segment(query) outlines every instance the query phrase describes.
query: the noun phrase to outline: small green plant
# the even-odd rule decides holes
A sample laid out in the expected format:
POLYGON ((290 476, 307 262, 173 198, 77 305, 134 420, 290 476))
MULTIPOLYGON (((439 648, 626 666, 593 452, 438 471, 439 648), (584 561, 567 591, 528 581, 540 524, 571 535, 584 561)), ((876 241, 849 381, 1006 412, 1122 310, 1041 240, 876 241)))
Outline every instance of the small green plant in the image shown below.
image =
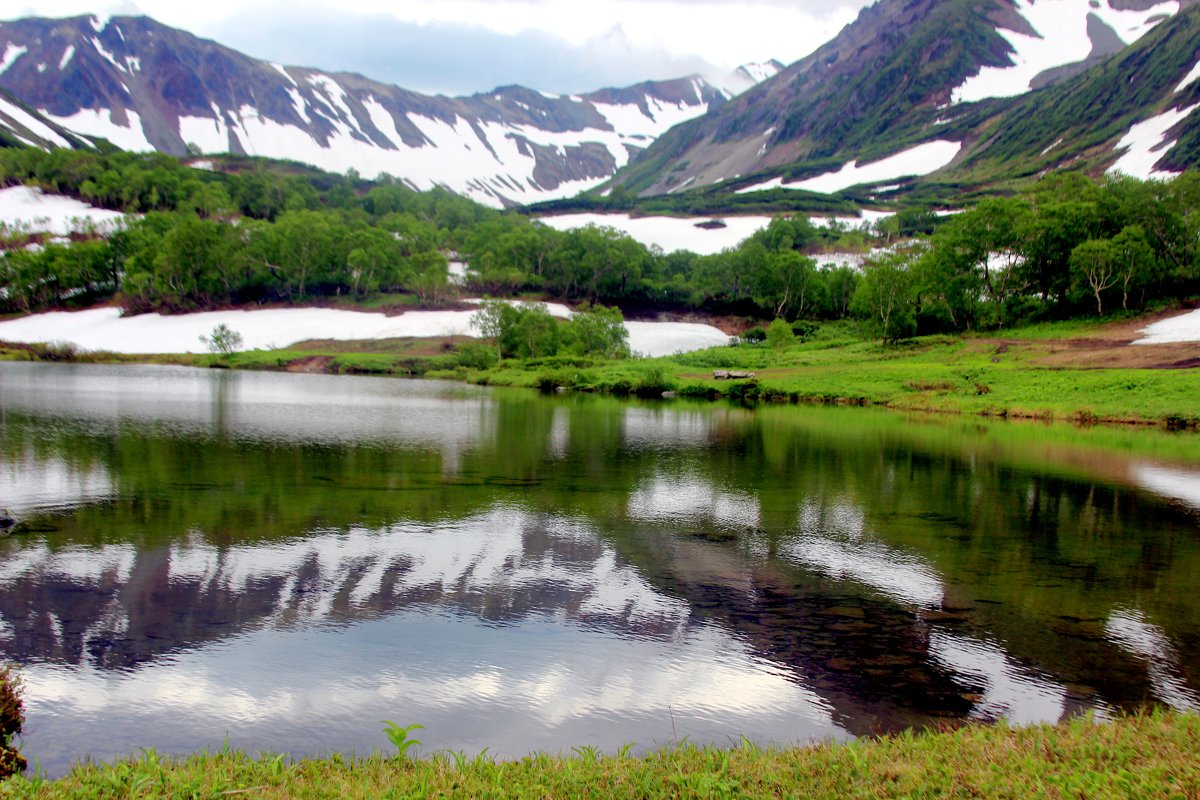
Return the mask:
POLYGON ((413 724, 406 727, 401 727, 395 722, 388 720, 382 720, 385 726, 384 731, 390 741, 396 748, 400 757, 407 757, 409 749, 422 743, 421 741, 410 737, 412 731, 425 728, 420 724, 413 724))
POLYGON ((244 341, 242 335, 230 328, 226 324, 222 323, 214 327, 210 335, 202 335, 198 338, 208 349, 212 353, 227 359, 231 358, 234 353, 242 347, 244 341))

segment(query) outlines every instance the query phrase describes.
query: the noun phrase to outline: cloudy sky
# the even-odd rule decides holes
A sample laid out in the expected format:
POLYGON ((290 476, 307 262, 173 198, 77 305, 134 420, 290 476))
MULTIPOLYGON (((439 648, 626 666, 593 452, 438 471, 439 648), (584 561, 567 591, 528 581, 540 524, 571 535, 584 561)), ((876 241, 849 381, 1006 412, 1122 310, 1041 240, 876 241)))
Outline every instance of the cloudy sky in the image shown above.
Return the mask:
POLYGON ((199 0, 37 0, 6 0, 2 17, 142 13, 255 56, 288 64, 352 71, 419 91, 458 94, 478 92, 513 83, 553 92, 577 92, 699 72, 716 76, 747 62, 774 59, 791 64, 833 36, 872 0, 468 0, 199 0))

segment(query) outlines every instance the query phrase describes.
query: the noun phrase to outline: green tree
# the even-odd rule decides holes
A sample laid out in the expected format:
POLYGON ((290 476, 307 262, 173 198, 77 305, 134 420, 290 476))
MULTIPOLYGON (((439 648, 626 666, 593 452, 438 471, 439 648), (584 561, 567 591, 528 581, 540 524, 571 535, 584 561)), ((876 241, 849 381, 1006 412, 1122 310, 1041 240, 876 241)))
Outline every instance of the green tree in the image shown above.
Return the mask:
POLYGON ((766 332, 766 340, 772 348, 781 348, 795 341, 795 336, 791 324, 781 318, 776 318, 769 325, 766 332))
POLYGON ((627 358, 630 354, 628 334, 621 311, 615 307, 593 306, 586 303, 576 309, 568 327, 578 343, 577 348, 581 354, 593 354, 612 359, 627 358))
POLYGON ((904 253, 890 253, 864 265, 864 275, 856 290, 851 307, 884 342, 893 342, 912 334, 915 329, 914 309, 916 296, 913 276, 909 268, 911 256, 904 253))
POLYGON ((212 353, 228 360, 243 346, 243 338, 241 334, 231 329, 225 323, 219 323, 208 336, 202 335, 198 338, 212 353))

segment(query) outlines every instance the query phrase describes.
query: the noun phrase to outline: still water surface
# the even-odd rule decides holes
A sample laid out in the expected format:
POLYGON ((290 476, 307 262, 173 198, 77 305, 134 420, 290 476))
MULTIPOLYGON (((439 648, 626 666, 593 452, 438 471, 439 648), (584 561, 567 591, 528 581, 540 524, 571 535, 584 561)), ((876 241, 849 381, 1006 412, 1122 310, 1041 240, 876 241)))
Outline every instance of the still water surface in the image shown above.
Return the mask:
POLYGON ((915 419, 867 410, 630 403, 595 397, 546 397, 447 384, 365 378, 239 373, 139 366, 59 366, 0 363, 0 502, 23 520, 26 532, 0 540, 0 657, 24 664, 29 714, 23 751, 53 775, 84 756, 106 759, 148 746, 172 753, 232 746, 303 754, 384 749, 381 719, 423 723, 425 747, 515 756, 591 744, 611 750, 631 741, 641 750, 677 739, 787 743, 844 738, 955 719, 1052 721, 1090 710, 1102 716, 1155 703, 1186 710, 1200 707, 1200 466, 1099 451, 1072 429, 915 419))

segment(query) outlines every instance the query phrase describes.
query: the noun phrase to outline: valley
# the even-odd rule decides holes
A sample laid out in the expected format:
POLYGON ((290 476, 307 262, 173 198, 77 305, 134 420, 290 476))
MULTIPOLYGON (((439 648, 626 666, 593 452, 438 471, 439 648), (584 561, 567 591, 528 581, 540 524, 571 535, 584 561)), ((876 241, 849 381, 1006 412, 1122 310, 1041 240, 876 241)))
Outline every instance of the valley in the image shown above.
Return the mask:
MULTIPOLYGON (((1197 531, 1200 515, 1200 5, 1190 0, 876 0, 830 38, 783 63, 765 53, 734 71, 636 39, 632 19, 580 44, 535 27, 562 10, 547 2, 513 34, 485 31, 482 5, 470 36, 510 38, 530 53, 618 54, 654 79, 566 93, 508 84, 460 95, 410 89, 331 65, 296 66, 242 52, 145 15, 0 20, 0 662, 19 665, 0 675, 0 796, 941 796, 1173 796, 1197 784, 1197 531), (3 780, 17 748, 37 769, 3 780)), ((448 23, 366 16, 351 2, 345 23, 376 27, 362 47, 410 24, 435 43, 448 23)), ((763 29, 779 6, 753 3, 728 12, 755 21, 763 29)), ((680 37, 695 21, 680 11, 663 30, 680 37)))

